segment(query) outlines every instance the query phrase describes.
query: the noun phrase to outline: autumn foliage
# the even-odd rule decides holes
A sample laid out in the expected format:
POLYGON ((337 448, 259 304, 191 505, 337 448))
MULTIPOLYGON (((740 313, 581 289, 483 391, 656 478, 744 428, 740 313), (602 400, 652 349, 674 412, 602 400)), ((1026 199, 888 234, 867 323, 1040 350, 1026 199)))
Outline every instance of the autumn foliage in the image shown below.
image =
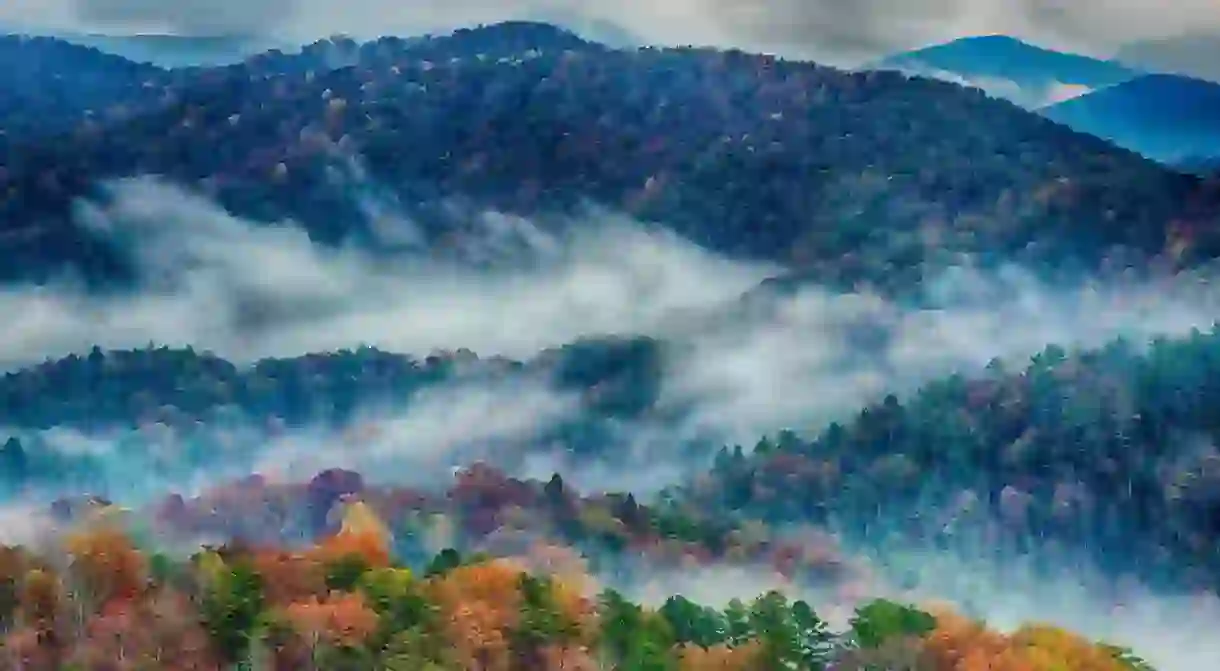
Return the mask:
POLYGON ((65 537, 63 558, 39 557, 22 548, 0 549, 0 578, 9 588, 0 668, 27 671, 70 669, 170 669, 217 670, 237 666, 286 670, 367 669, 438 671, 757 671, 761 669, 904 669, 936 671, 1147 671, 1129 656, 1052 627, 1030 625, 1006 636, 951 612, 931 613, 888 601, 873 601, 858 608, 848 631, 832 633, 810 605, 773 591, 747 603, 735 600, 721 611, 674 596, 656 609, 634 603, 612 589, 597 589, 580 552, 537 542, 512 557, 467 557, 446 549, 419 572, 392 562, 390 533, 370 507, 357 500, 345 500, 338 530, 311 547, 296 549, 234 545, 207 549, 184 561, 145 554, 116 517, 95 517, 65 537))
POLYGON ((1065 668, 1074 671, 1128 671, 1133 667, 1117 658, 1112 650, 1095 644, 1077 635, 1059 628, 1046 625, 1027 625, 1008 635, 989 630, 979 623, 951 614, 943 614, 938 620, 938 627, 927 638, 927 646, 937 661, 937 668, 955 671, 1057 671, 1065 668))

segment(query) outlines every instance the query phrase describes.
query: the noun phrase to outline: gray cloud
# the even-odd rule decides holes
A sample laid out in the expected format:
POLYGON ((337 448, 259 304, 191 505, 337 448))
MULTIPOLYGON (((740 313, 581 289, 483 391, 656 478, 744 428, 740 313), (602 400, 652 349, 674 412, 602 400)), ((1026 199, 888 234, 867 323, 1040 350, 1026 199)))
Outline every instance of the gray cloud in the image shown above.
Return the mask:
POLYGON ((445 30, 456 26, 515 18, 558 16, 609 21, 651 42, 708 44, 772 50, 850 64, 885 53, 971 34, 1009 33, 1053 46, 1107 54, 1130 40, 1220 30, 1220 11, 1210 0, 1168 0, 1154 4, 1140 0, 1101 0, 1089 3, 1070 3, 1059 0, 851 0, 623 0, 611 4, 581 0, 431 0, 403 4, 386 0, 188 0, 170 3, 153 0, 42 0, 36 5, 26 0, 0 7, 0 21, 87 24, 108 29, 151 25, 193 34, 205 32, 276 33, 302 42, 339 32, 363 37, 445 30))
POLYGON ((245 1, 223 0, 176 0, 169 2, 158 0, 73 0, 74 7, 81 22, 103 26, 132 26, 186 36, 245 35, 258 34, 269 28, 291 22, 300 0, 259 0, 245 1))

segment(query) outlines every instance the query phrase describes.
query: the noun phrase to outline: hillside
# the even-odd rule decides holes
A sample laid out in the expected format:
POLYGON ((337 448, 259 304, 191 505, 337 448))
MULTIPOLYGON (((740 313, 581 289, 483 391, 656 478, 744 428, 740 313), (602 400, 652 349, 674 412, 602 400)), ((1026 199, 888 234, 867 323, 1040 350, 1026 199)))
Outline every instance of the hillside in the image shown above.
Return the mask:
POLYGON ((1149 75, 1046 108, 1042 112, 1049 118, 1081 131, 1111 140, 1117 144, 1155 159, 1172 163, 1192 156, 1220 154, 1220 84, 1174 75, 1149 75))
POLYGON ((160 68, 136 63, 117 56, 54 38, 4 35, 0 37, 0 88, 5 92, 0 98, 0 133, 5 144, 35 136, 66 131, 78 127, 87 119, 94 123, 116 122, 172 100, 175 80, 160 68))
MULTIPOLYGON (((1220 669, 1220 364, 1220 290, 1220 180, 1176 170, 972 88, 894 71, 849 72, 733 50, 613 47, 585 37, 615 27, 515 21, 431 36, 323 40, 226 65, 160 69, 54 39, 0 39, 16 103, 0 120, 0 300, 0 671, 236 671, 1154 671, 1220 669)), ((1001 38, 981 39, 993 66, 1105 76, 1104 67, 1001 38)))
POLYGON ((767 259, 798 267, 825 281, 910 286, 926 266, 942 265, 963 252, 1057 268, 1072 261, 1089 268, 1122 246, 1133 259, 1163 253, 1171 221, 1196 230, 1182 264, 1220 253, 1215 194, 1203 191, 1198 182, 1014 107, 950 84, 887 72, 852 73, 742 53, 692 49, 609 50, 543 24, 513 23, 422 39, 322 44, 302 57, 273 53, 243 65, 193 72, 194 84, 173 107, 126 122, 28 145, 7 155, 4 254, 22 261, 2 268, 5 278, 43 277, 69 263, 98 275, 121 275, 123 256, 69 219, 72 197, 90 193, 98 180, 150 172, 200 187, 238 213, 264 220, 294 215, 318 241, 333 243, 360 231, 361 207, 341 176, 356 155, 372 180, 440 238, 453 228, 436 205, 454 200, 524 214, 566 211, 591 201, 659 222, 711 250, 741 257, 767 259))
MULTIPOLYGON (((3 451, 4 491, 49 492, 84 491, 127 496, 147 488, 122 481, 122 474, 136 469, 166 483, 189 482, 198 473, 257 471, 277 449, 283 466, 300 457, 290 445, 342 442, 343 452, 319 454, 311 461, 378 465, 380 482, 422 474, 426 460, 376 455, 408 439, 416 449, 432 452, 424 423, 403 420, 416 408, 448 417, 436 403, 459 405, 464 395, 498 387, 524 397, 535 394, 530 379, 580 400, 577 413, 540 414, 535 428, 517 439, 490 434, 468 444, 446 437, 441 468, 479 458, 514 472, 542 454, 576 470, 595 464, 635 464, 640 457, 657 468, 685 460, 712 473, 666 497, 686 524, 714 526, 762 520, 778 529, 790 524, 830 526, 856 546, 885 548, 896 540, 974 545, 982 533, 995 552, 1081 551, 1107 575, 1132 574, 1173 589, 1217 584, 1220 562, 1208 549, 1218 534, 1211 445, 1220 429, 1207 410, 1217 404, 1220 331, 1153 343, 1149 351, 1122 340, 1098 351, 1069 352, 1051 345, 1023 371, 997 365, 934 382, 902 402, 891 396, 818 434, 799 436, 789 432, 763 439, 749 450, 700 446, 680 443, 682 416, 657 414, 662 356, 654 341, 588 341, 545 353, 526 365, 462 352, 419 361, 370 349, 260 362, 247 368, 187 350, 97 351, 5 375, 0 390, 1 423, 11 436, 3 451), (621 434, 636 419, 671 426, 670 443, 636 456, 621 434), (64 442, 63 429, 99 435, 125 427, 141 427, 99 455, 64 442), (423 433, 385 438, 408 425, 423 433), (368 411, 395 407, 389 416, 368 411)), ((233 534, 235 526, 216 517, 192 533, 233 534)), ((247 524, 245 532, 278 536, 288 529, 274 526, 258 531, 247 524)), ((230 522, 243 526, 244 507, 230 522)), ((403 513, 382 510, 389 520, 403 513)), ((514 412, 533 412, 529 403, 514 412)))
POLYGON ((1008 99, 1027 108, 1036 108, 1096 89, 1113 85, 1135 78, 1141 73, 1120 63, 1046 49, 1004 35, 989 35, 960 39, 890 56, 870 66, 874 68, 891 68, 944 79, 980 88, 995 96, 1008 99))
POLYGON ((1102 350, 1071 353, 1052 345, 1022 371, 994 365, 985 379, 949 378, 928 386, 910 400, 887 399, 862 410, 855 420, 833 425, 811 441, 787 434, 760 443, 750 456, 726 450, 718 459, 713 477, 688 491, 691 507, 713 517, 759 517, 773 524, 838 522, 866 546, 896 534, 915 544, 928 539, 1003 553, 1029 550, 1048 542, 1085 552, 1111 572, 1133 572, 1165 585, 1196 585, 1210 590, 1220 583, 1220 558, 1215 553, 1217 506, 1214 406, 1220 393, 1220 332, 1212 331, 1183 339, 1156 341, 1145 351, 1135 343, 1119 341, 1102 350))
POLYGON ((145 553, 102 514, 64 541, 68 569, 22 549, 4 552, 3 578, 15 591, 0 615, 17 624, 4 642, 26 669, 94 668, 114 660, 174 668, 217 669, 238 665, 282 669, 502 669, 506 671, 590 670, 604 668, 687 671, 776 669, 887 668, 954 669, 962 658, 1027 665, 1038 663, 1101 671, 1133 671, 1149 668, 1121 649, 1095 643, 1053 627, 1030 624, 1006 636, 941 607, 934 614, 884 599, 859 604, 847 624, 834 631, 810 603, 772 591, 747 601, 735 599, 723 607, 708 607, 677 594, 658 605, 640 605, 613 588, 598 589, 584 571, 583 561, 563 548, 536 543, 510 560, 462 555, 448 548, 413 570, 390 561, 390 536, 384 525, 359 502, 341 503, 342 527, 313 545, 290 552, 280 548, 231 546, 203 550, 187 559, 145 553))

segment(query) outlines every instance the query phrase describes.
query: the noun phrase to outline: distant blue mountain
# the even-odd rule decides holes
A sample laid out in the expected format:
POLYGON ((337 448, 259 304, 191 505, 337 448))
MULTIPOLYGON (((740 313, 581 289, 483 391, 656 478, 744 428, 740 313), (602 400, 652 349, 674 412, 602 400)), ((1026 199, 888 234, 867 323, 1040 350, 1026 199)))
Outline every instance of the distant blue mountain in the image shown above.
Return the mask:
POLYGON ((1053 120, 1164 162, 1173 163, 1220 155, 1220 84, 1176 75, 1157 74, 1145 76, 1046 108, 1042 114, 1053 120))
POLYGON ((1117 62, 1045 49, 1008 36, 994 35, 963 38, 950 42, 890 56, 869 66, 874 69, 893 69, 951 80, 983 89, 993 96, 1005 98, 1028 108, 1035 108, 1061 100, 1065 97, 1098 88, 1110 86, 1138 77, 1142 73, 1117 62))

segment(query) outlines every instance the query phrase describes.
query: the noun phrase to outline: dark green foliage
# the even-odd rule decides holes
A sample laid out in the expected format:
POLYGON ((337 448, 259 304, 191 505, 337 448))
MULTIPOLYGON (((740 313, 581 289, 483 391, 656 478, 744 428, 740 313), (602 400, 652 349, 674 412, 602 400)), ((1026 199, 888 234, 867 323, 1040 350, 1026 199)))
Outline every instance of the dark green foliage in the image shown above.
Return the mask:
POLYGON ((850 622, 851 630, 855 644, 863 648, 879 648, 885 641, 895 638, 911 637, 920 638, 931 632, 936 626, 935 618, 928 614, 912 607, 881 599, 873 601, 859 608, 850 622))
POLYGON ((957 375, 935 382, 904 402, 891 398, 864 408, 854 420, 832 425, 815 438, 764 449, 749 456, 722 453, 715 459, 715 480, 687 490, 688 507, 711 517, 742 514, 775 523, 850 520, 857 539, 868 543, 894 534, 945 541, 987 537, 1002 539, 995 552, 1026 551, 1050 539, 1091 554, 1106 571, 1130 571, 1160 585, 1218 584, 1220 556, 1215 550, 1220 514, 1214 446, 1220 439, 1220 333, 1214 330, 1176 339, 1159 339, 1145 349, 1121 340, 1095 351, 1069 352, 1053 345, 1033 358, 1024 371, 1011 371, 997 364, 972 379, 957 375), (909 517, 912 509, 925 514, 919 519, 909 517))
POLYGON ((605 652, 618 668, 624 671, 677 671, 677 662, 669 652, 676 641, 672 630, 664 617, 647 614, 637 605, 625 599, 616 590, 606 590, 600 597, 601 642, 605 652))
POLYGON ((833 658, 834 651, 834 640, 827 626, 805 602, 800 601, 790 604, 780 592, 770 592, 756 599, 749 609, 748 620, 751 632, 763 644, 762 661, 766 668, 797 668, 818 671, 826 668, 833 658))
POLYGON ((264 611, 264 603, 261 577, 253 568, 242 563, 221 570, 212 584, 207 585, 200 607, 203 621, 218 650, 222 651, 231 662, 245 658, 252 636, 260 622, 264 611))
POLYGON ((8 477, 19 479, 26 477, 28 466, 28 458, 25 450, 20 440, 15 437, 9 437, 0 449, 0 471, 8 477))
POLYGON ((428 565, 425 571, 425 576, 435 576, 442 575, 462 565, 463 561, 461 556, 454 548, 446 548, 436 555, 428 565))
POLYGON ((522 595, 522 604, 520 610, 520 620, 512 636, 511 642, 516 659, 523 664, 523 668, 539 668, 543 663, 539 655, 542 648, 551 643, 563 644, 575 639, 577 632, 577 625, 566 618, 558 609, 551 596, 551 586, 549 580, 524 574, 519 578, 519 589, 522 595))
POLYGON ((346 556, 327 565, 325 579, 328 589, 347 591, 353 591, 369 568, 367 562, 359 555, 354 554, 346 556))
POLYGON ((727 635, 727 625, 722 614, 713 609, 696 604, 680 595, 669 598, 658 612, 666 621, 674 633, 675 640, 678 644, 689 643, 706 648, 725 642, 727 635))

